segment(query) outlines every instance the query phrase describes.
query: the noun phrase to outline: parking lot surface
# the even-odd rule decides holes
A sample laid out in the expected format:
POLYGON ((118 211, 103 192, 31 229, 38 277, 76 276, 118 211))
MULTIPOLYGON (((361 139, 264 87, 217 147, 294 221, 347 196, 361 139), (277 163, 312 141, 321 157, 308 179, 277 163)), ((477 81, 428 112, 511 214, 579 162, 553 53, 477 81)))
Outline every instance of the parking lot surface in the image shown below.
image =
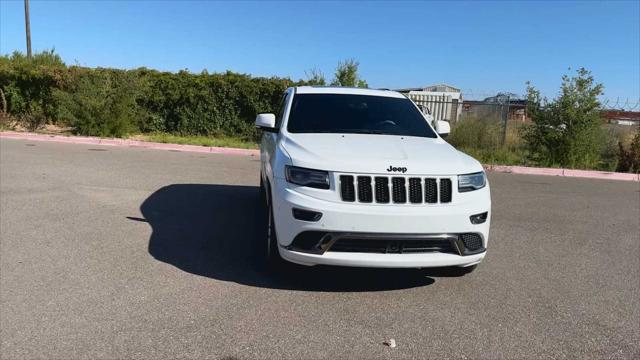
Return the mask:
POLYGON ((258 184, 259 158, 248 156, 232 156, 0 139, 0 358, 291 358, 640 358, 640 183, 490 173, 493 205, 492 225, 488 256, 475 272, 460 278, 444 270, 399 270, 289 267, 290 272, 269 273, 254 265, 253 246, 259 237, 258 184), (396 349, 382 345, 388 338, 397 341, 396 349))

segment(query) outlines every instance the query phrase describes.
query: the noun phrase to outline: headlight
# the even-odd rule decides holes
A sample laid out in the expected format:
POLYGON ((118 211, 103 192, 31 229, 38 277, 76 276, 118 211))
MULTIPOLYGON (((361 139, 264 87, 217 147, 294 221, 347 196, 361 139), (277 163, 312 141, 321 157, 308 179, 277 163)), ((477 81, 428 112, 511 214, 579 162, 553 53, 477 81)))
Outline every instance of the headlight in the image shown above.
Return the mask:
POLYGON ((486 178, 484 172, 477 172, 479 173, 466 174, 458 176, 458 192, 466 192, 476 190, 483 188, 486 184, 486 178))
POLYGON ((304 186, 322 189, 330 189, 329 174, 327 171, 315 170, 286 165, 285 168, 285 175, 288 182, 299 185, 304 186))

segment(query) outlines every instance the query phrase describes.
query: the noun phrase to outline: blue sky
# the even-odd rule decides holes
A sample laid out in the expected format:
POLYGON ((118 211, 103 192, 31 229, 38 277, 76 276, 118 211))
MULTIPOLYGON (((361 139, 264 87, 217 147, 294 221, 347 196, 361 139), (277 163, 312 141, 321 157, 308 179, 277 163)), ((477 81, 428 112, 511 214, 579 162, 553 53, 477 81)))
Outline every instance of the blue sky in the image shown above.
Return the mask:
MULTIPOLYGON (((316 67, 330 77, 338 61, 352 57, 360 62, 362 75, 372 87, 410 87, 445 82, 471 92, 487 94, 503 91, 523 93, 527 79, 549 96, 556 95, 561 76, 569 68, 585 67, 592 70, 597 80, 604 83, 606 98, 640 98, 640 2, 355 2, 243 2, 189 1, 31 1, 32 40, 34 51, 55 48, 67 63, 78 63, 82 65, 125 68, 146 67, 172 71, 183 69, 214 72, 229 70, 261 76, 286 76, 296 79, 305 77, 305 70, 316 67)), ((0 0, 0 53, 5 54, 17 50, 25 51, 23 1, 0 0)))

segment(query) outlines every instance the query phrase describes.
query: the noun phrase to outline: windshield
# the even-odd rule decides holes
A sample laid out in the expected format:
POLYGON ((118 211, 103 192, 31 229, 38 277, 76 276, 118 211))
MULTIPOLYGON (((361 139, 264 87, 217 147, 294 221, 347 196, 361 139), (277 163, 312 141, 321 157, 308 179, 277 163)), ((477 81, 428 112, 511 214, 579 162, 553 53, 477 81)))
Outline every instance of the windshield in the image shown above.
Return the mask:
POLYGON ((408 136, 436 138, 435 134, 422 115, 409 99, 378 96, 337 94, 300 94, 294 96, 291 110, 288 121, 287 130, 292 133, 357 133, 408 136))

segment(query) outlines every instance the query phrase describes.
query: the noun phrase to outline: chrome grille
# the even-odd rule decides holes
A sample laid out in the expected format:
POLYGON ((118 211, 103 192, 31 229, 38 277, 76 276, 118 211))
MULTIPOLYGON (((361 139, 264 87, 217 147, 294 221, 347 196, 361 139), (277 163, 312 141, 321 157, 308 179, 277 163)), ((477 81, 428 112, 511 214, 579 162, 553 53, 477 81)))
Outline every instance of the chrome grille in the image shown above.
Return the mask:
POLYGON ((384 204, 392 202, 398 204, 426 204, 449 203, 452 201, 452 180, 449 178, 386 176, 344 175, 339 175, 339 181, 340 193, 343 201, 351 202, 372 203, 377 203, 384 204))

